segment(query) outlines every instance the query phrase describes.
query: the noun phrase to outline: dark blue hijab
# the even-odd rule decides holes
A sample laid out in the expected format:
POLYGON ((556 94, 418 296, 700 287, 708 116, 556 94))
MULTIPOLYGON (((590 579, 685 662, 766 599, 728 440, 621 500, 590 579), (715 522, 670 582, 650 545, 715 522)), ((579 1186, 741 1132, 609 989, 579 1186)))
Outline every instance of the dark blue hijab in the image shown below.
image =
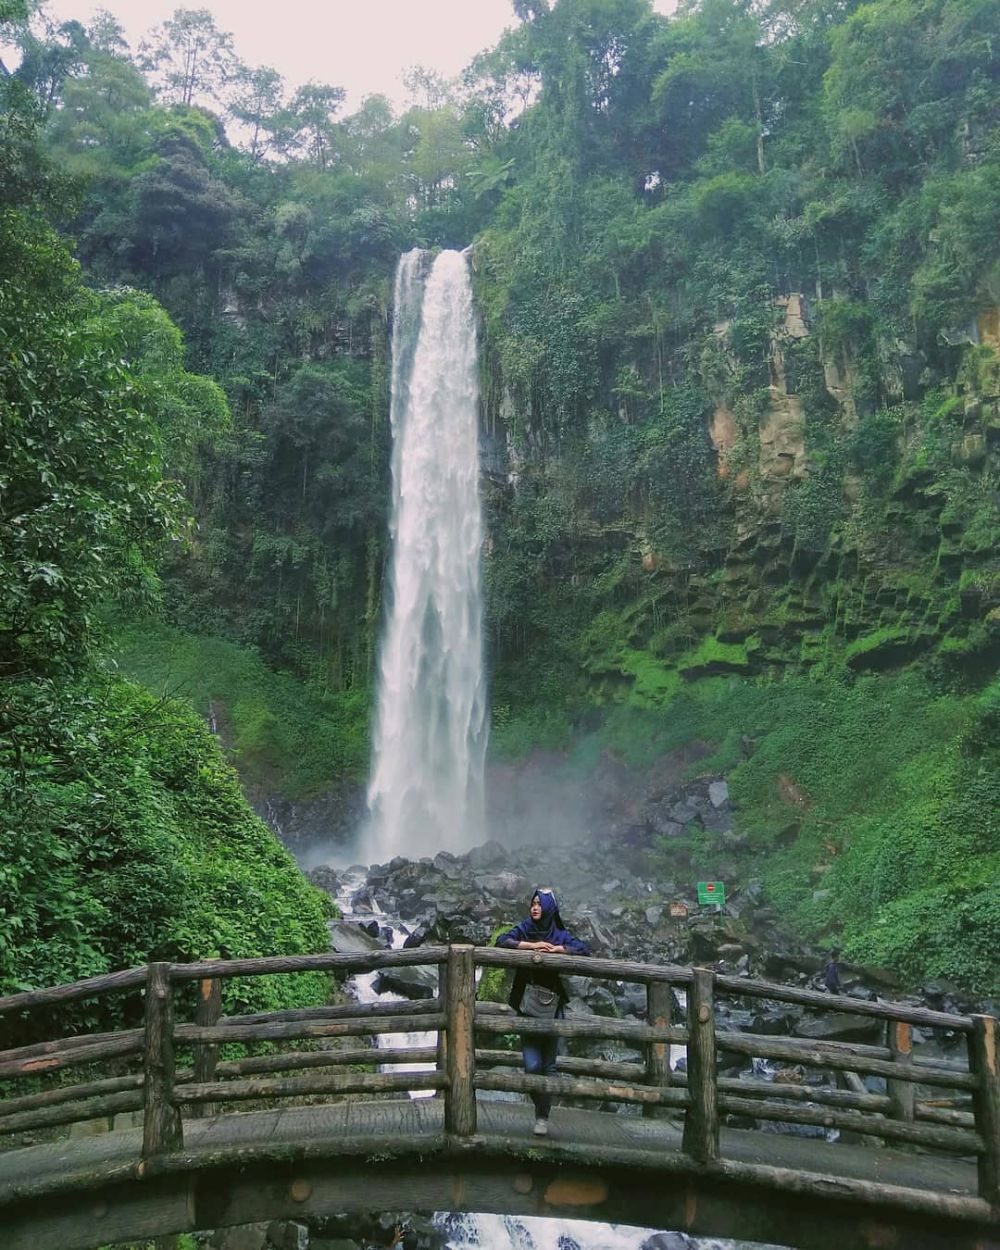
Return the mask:
POLYGON ((496 946, 516 946, 519 941, 535 942, 544 941, 563 946, 568 953, 589 955, 590 951, 586 942, 573 936, 565 929, 559 912, 558 901, 553 890, 537 886, 532 895, 532 901, 537 897, 543 913, 537 922, 529 915, 516 926, 496 939, 496 946))
POLYGON ((557 932, 565 932, 558 907, 558 901, 553 891, 539 886, 534 891, 531 900, 532 904, 537 897, 543 913, 537 922, 529 915, 523 923, 526 929, 524 940, 541 941, 548 941, 559 945, 559 939, 553 935, 557 932))

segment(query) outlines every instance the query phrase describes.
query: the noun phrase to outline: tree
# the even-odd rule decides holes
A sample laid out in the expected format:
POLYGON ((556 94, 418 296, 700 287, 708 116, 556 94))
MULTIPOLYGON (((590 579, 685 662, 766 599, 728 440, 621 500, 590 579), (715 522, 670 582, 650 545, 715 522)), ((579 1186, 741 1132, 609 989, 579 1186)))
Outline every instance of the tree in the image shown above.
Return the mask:
POLYGON ((233 47, 232 34, 218 31, 209 9, 177 9, 172 17, 153 30, 151 40, 140 45, 141 66, 152 73, 163 101, 189 106, 203 101, 220 102, 227 87, 237 77, 240 66, 233 47))
POLYGON ((96 608, 110 596, 140 589, 151 576, 148 560, 163 539, 178 532, 177 492, 161 481, 159 443, 152 421, 139 408, 135 379, 123 363, 115 333, 99 319, 86 320, 73 268, 56 240, 45 230, 8 216, 0 224, 4 274, 0 287, 0 678, 10 680, 75 669, 86 656, 94 638, 96 608))
POLYGON ((77 21, 70 21, 57 26, 47 22, 42 23, 40 35, 29 27, 24 29, 21 39, 22 59, 15 76, 30 87, 38 98, 43 114, 47 114, 58 103, 65 80, 80 70, 85 63, 89 42, 83 26, 77 21))
POLYGON ((261 159, 275 143, 275 136, 280 126, 284 95, 283 78, 273 68, 262 66, 253 69, 243 66, 233 82, 228 111, 229 115, 246 130, 246 143, 251 159, 256 162, 261 159))
POLYGON ((335 117, 345 97, 344 88, 310 82, 297 89, 287 109, 280 117, 280 149, 287 153, 302 153, 320 170, 326 169, 332 157, 336 132, 335 117))

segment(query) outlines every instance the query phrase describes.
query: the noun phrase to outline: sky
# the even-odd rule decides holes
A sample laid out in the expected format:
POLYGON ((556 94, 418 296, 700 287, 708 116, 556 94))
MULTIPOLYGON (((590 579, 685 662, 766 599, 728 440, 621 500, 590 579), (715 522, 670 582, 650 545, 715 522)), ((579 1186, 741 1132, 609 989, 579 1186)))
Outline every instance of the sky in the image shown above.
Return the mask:
MULTIPOLYGON (((250 66, 269 65, 282 74, 290 88, 311 80, 343 87, 347 92, 346 111, 355 109, 366 94, 385 94, 398 106, 408 103, 401 74, 416 64, 453 78, 481 51, 494 45, 504 30, 516 23, 511 0, 276 0, 100 0, 48 0, 47 11, 55 20, 77 19, 87 23, 97 9, 106 9, 120 21, 133 50, 145 34, 180 7, 209 9, 219 30, 233 33, 237 55, 250 66)), ((656 9, 670 11, 675 0, 655 0, 656 9)))

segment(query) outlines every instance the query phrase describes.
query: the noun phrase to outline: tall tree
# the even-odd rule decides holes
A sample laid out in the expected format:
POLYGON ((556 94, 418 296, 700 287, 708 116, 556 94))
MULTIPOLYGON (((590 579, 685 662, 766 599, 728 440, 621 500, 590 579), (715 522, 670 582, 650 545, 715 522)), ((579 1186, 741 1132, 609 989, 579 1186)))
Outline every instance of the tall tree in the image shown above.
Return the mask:
POLYGON ((229 116, 236 121, 245 133, 245 145, 253 161, 260 161, 274 145, 276 133, 281 125, 284 96, 284 84, 281 75, 272 68, 264 66, 253 68, 243 66, 232 84, 228 109, 229 116))
POLYGON ((220 104, 227 88, 237 76, 240 68, 231 33, 219 31, 209 9, 176 9, 173 16, 151 32, 151 38, 140 45, 141 66, 151 73, 164 101, 188 106, 208 101, 220 104))
POLYGON ((311 82, 297 89, 287 109, 281 117, 281 147, 287 153, 302 154, 320 170, 326 169, 331 161, 335 146, 336 116, 345 97, 344 88, 311 82))

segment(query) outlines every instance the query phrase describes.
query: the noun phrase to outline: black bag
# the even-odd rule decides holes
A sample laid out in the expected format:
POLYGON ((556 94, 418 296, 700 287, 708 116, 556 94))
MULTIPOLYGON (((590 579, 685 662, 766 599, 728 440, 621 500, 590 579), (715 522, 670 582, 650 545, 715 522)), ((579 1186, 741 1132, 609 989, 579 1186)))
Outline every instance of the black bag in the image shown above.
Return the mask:
POLYGON ((551 1019, 555 1017, 560 1005, 560 998, 557 991, 530 981, 526 986, 520 1002, 520 1013, 533 1018, 546 1019, 551 1019))

